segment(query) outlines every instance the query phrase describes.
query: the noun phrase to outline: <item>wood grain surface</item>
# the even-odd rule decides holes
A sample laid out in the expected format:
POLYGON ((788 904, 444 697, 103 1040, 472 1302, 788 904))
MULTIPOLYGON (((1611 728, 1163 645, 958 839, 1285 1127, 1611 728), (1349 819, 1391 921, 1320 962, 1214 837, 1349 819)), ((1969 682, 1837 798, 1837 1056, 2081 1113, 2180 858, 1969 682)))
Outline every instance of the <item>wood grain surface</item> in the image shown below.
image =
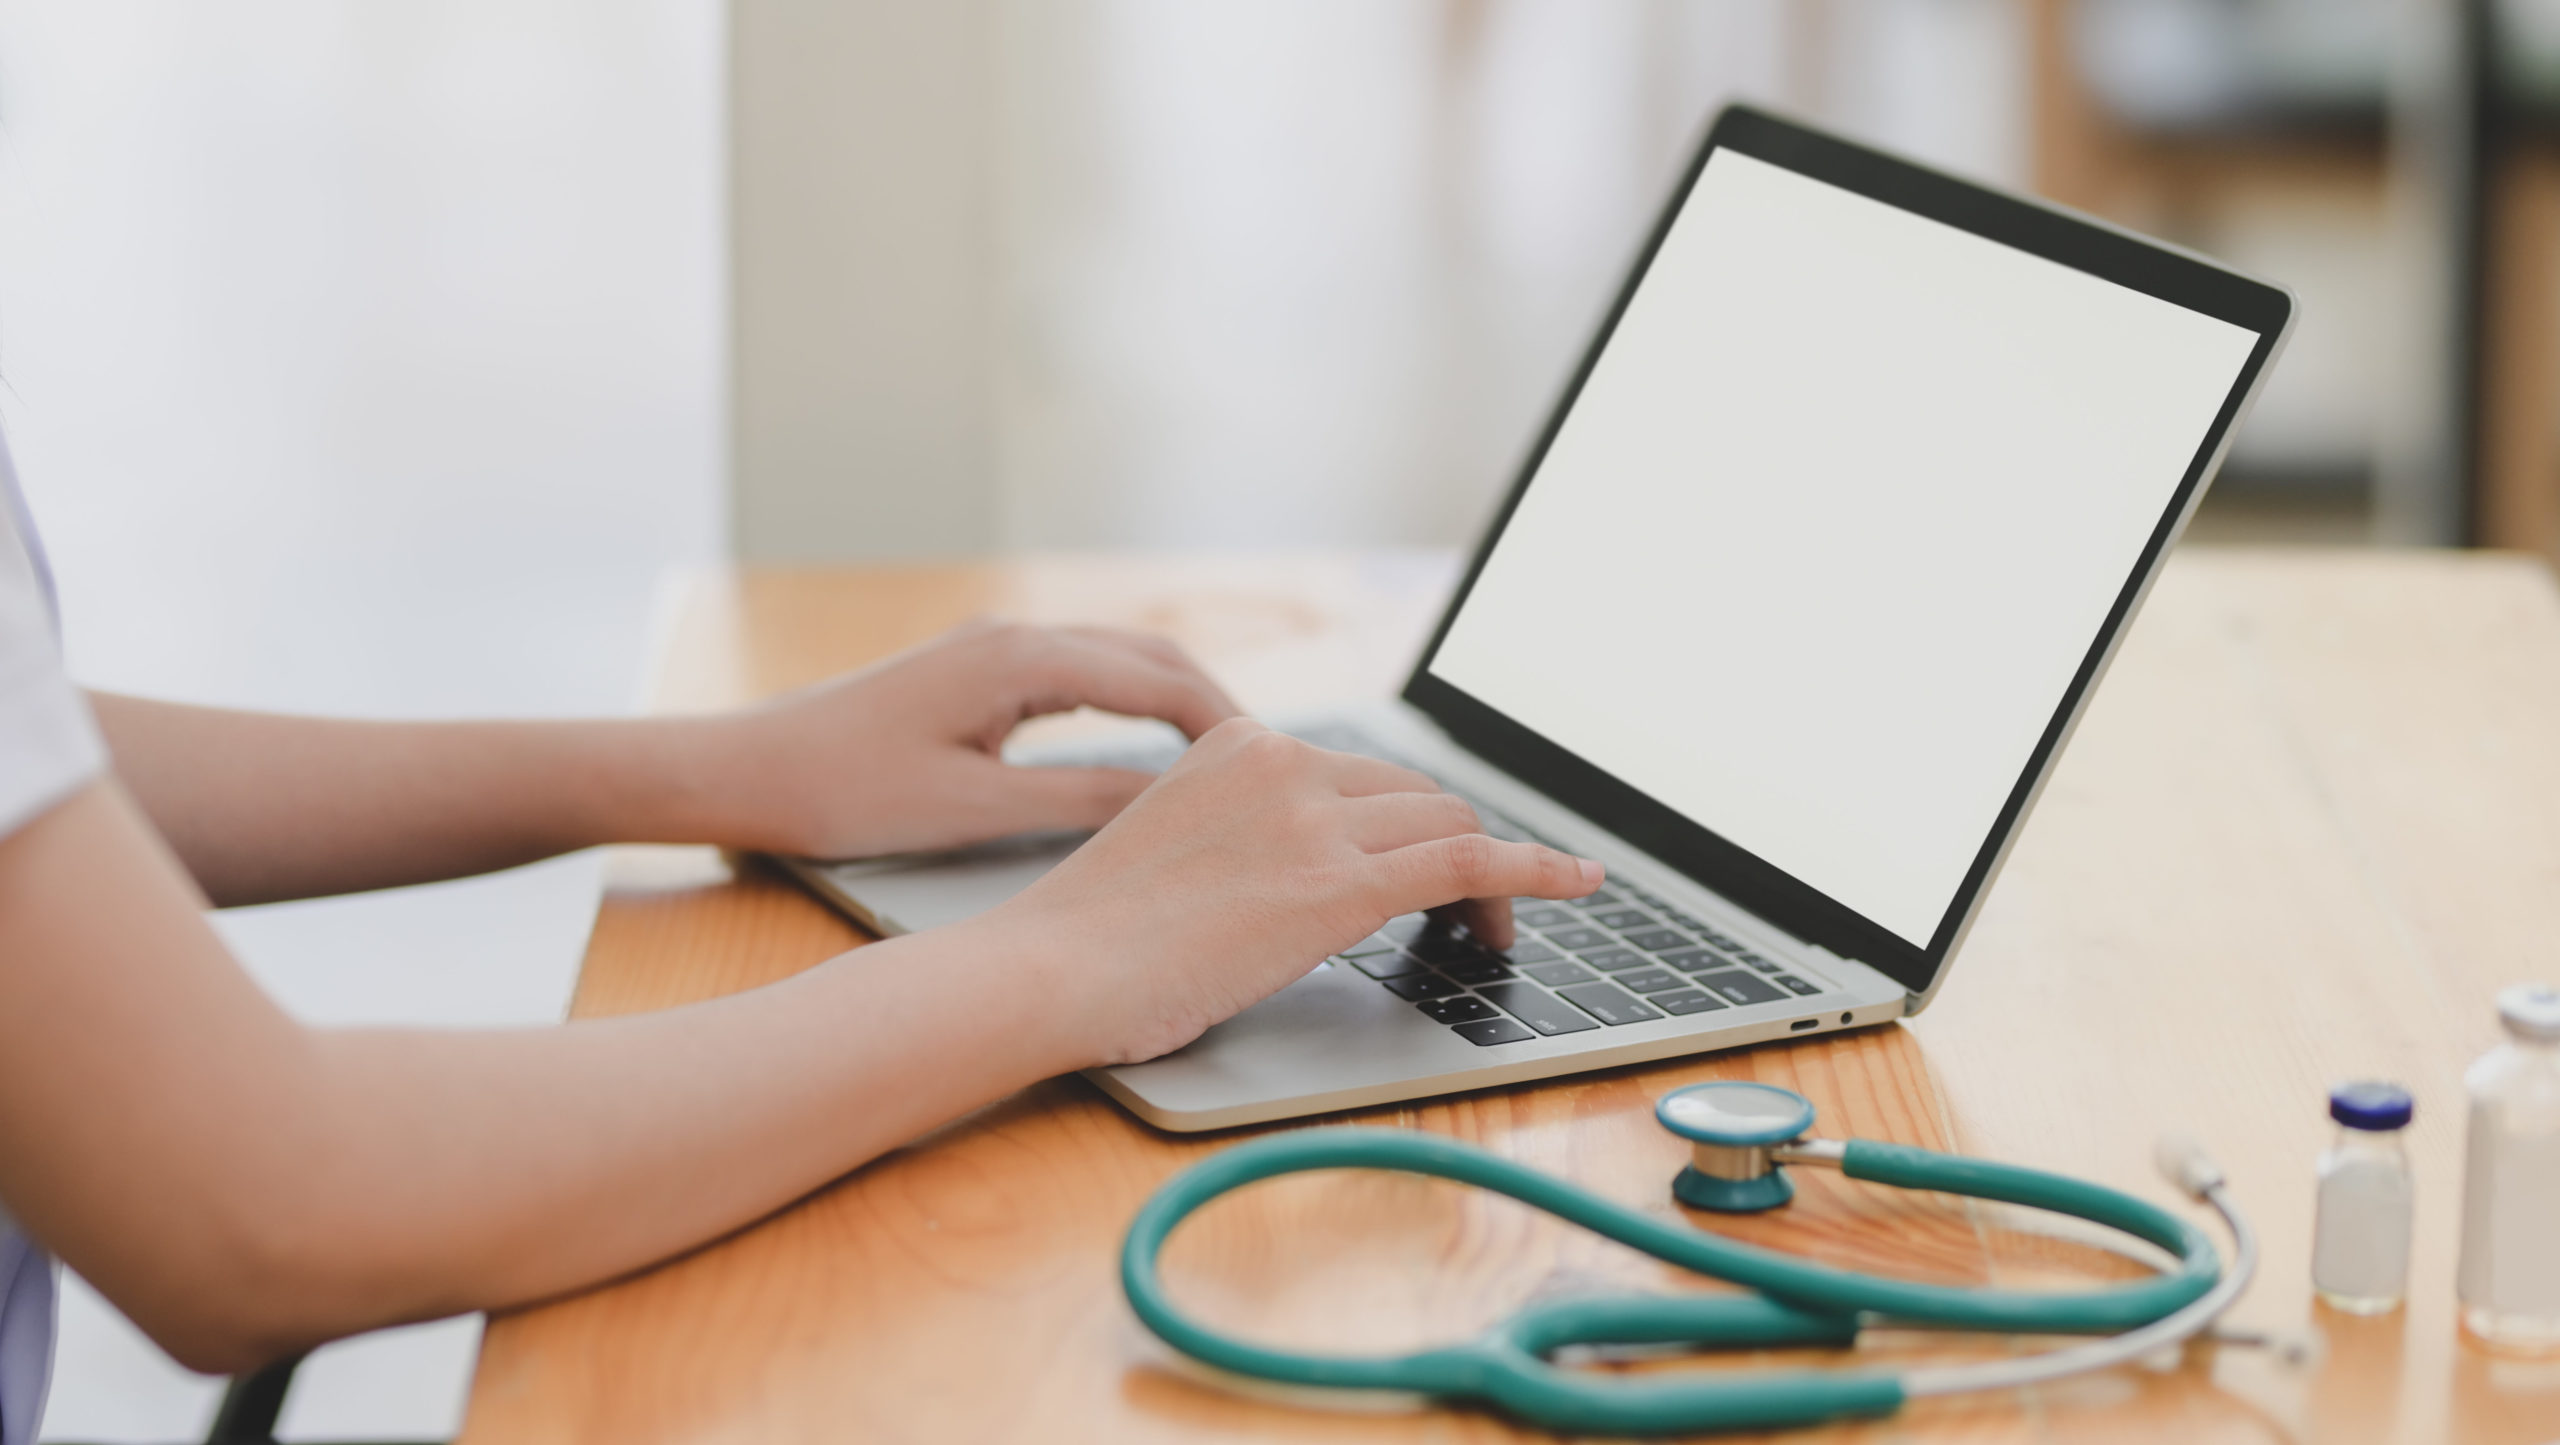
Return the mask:
MULTIPOLYGON (((2457 1338, 2452 1298, 2465 1062, 2493 1042, 2496 988, 2560 970, 2560 596, 2541 567, 2511 558, 2433 554, 2185 553, 2173 562, 2048 790, 1938 1004, 1907 1024, 1354 1115, 1468 1139, 1664 1216, 1681 1149, 1650 1122, 1656 1094, 1702 1077, 1765 1078, 1811 1095, 1826 1131, 1970 1150, 2170 1198, 2148 1167, 2155 1135, 2186 1128, 2222 1159, 2267 1238, 2267 1261, 2235 1324, 2322 1335, 2319 1363, 2296 1369, 2262 1351, 2224 1346, 2039 1390, 1916 1406, 1892 1421, 1799 1434, 1800 1439, 2449 1441, 2533 1445, 2560 1437, 2560 1361, 2497 1358, 2457 1338), (2316 1308, 2306 1278, 2326 1085, 2358 1074, 2401 1078, 2417 1091, 2418 1243, 2408 1308, 2364 1321, 2316 1308)), ((1472 1412, 1340 1416, 1226 1395, 1186 1377, 1133 1323, 1113 1281, 1117 1239, 1141 1198, 1174 1170, 1234 1140, 1154 1133, 1072 1078, 993 1104, 736 1236, 614 1286, 491 1320, 464 1435, 466 1441, 1497 1441, 1528 1433, 1472 1412)), ((1392 690, 1451 573, 1434 553, 1283 558, 1053 558, 987 565, 703 577, 672 612, 657 694, 665 707, 717 707, 861 665, 975 613, 1146 626, 1180 637, 1258 711, 1392 690)), ((1608 1287, 1696 1289, 1696 1282, 1498 1200, 1415 1179, 1327 1173, 1259 1186, 1204 1213, 1167 1250, 1167 1277, 1192 1309, 1261 1338, 1334 1348, 1391 1348, 1464 1334, 1534 1295, 1608 1287)), ((575 998, 581 1016, 653 1008, 756 986, 860 943, 859 934, 764 867, 695 849, 620 855, 575 998)), ((1799 1172, 1801 1199, 1783 1213, 1711 1227, 1836 1262, 1949 1281, 2049 1284, 2125 1273, 2135 1265, 2053 1220, 1799 1172)), ((1872 1335, 1860 1360, 1978 1356, 2037 1344, 1872 1335)))

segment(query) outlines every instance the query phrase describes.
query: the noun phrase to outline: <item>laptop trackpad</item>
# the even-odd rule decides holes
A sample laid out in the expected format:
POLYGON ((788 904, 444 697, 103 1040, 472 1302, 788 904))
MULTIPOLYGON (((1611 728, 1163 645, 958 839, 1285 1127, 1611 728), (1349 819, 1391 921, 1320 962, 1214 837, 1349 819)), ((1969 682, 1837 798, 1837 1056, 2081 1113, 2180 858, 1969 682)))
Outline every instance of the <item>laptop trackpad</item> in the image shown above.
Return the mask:
POLYGON ((1019 835, 960 850, 816 865, 834 886, 869 910, 886 933, 919 932, 972 918, 1012 898, 1060 862, 1091 835, 1076 831, 1019 835))

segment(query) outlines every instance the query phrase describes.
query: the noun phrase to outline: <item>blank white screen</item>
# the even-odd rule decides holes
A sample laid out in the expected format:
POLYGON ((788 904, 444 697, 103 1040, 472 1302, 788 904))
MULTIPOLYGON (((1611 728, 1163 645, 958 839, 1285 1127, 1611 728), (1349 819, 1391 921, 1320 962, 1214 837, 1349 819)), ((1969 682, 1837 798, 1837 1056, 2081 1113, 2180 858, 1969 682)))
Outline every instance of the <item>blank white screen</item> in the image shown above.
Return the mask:
POLYGON ((1440 678, 1913 943, 1926 946, 2258 338, 2247 330, 1722 148, 1711 158, 1430 667, 1440 678))

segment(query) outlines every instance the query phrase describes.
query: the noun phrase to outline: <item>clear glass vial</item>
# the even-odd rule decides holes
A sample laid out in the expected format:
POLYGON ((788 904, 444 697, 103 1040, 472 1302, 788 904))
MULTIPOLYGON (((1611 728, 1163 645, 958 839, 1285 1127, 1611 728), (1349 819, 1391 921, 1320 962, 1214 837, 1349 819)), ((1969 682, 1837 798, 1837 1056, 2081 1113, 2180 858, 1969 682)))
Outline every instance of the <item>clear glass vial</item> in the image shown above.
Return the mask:
POLYGON ((2475 1062, 2465 1075, 2470 1107, 2458 1290, 2465 1329, 2493 1347, 2539 1352, 2560 1349, 2560 987, 2520 984, 2501 992, 2498 1009, 2508 1040, 2475 1062))
POLYGON ((2334 1309, 2359 1314, 2379 1314, 2398 1307, 2405 1297, 2414 1201, 2413 1178, 2401 1135, 2414 1114, 2410 1092, 2398 1083, 2367 1080, 2339 1085, 2330 1093, 2330 1114, 2339 1127, 2332 1146, 2320 1155, 2312 1280, 2319 1297, 2334 1309))

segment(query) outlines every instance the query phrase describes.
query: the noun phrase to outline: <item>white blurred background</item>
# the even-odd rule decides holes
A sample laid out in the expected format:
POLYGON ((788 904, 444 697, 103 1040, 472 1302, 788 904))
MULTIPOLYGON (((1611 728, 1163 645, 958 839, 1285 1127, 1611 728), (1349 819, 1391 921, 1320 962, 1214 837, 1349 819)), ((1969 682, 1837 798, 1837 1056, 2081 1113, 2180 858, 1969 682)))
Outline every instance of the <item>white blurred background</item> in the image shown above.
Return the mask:
MULTIPOLYGON (((2228 255, 2298 286, 2309 312, 2209 523, 2225 536, 2364 539, 2379 531, 2385 404, 2433 375, 2393 297, 2416 296, 2393 217, 2444 188, 2391 117, 2378 1, 2291 0, 17 0, 0 0, 0 411, 62 578, 73 666, 89 684, 217 703, 373 715, 619 711, 633 700, 659 580, 688 563, 964 555, 1017 548, 1456 544, 1480 523, 1701 124, 1725 98, 1748 96, 1999 183, 2037 188, 2228 255)), ((224 931, 286 1004, 312 1019, 479 1023, 553 1019, 565 1000, 597 886, 593 860, 572 859, 479 881, 224 915, 224 931)), ((477 1327, 467 1320, 335 1347, 306 1369, 286 1434, 433 1437, 456 1427, 477 1327)), ((172 1367, 90 1294, 72 1294, 48 1439, 177 1440, 200 1433, 218 1386, 172 1367)), ((2509 491, 2444 470, 2431 495, 2474 499, 2400 534, 2559 544, 2560 438, 2548 419, 2560 348, 2504 331, 2509 491)), ((2525 126, 2493 164, 2492 313, 2560 332, 2560 168, 2525 126)))
POLYGON ((2024 85, 2017 18, 2002 0, 1882 0, 1824 7, 1795 0, 1513 0, 1509 3, 1380 4, 1373 0, 1053 0, 1032 6, 1005 48, 1000 240, 995 255, 999 541, 1027 545, 1457 542, 1478 524, 1530 437, 1708 115, 1737 94, 1812 112, 1968 172, 2022 180, 2024 85))
MULTIPOLYGON (((706 0, 9 0, 0 12, 0 411, 61 580, 70 658, 88 684, 219 703, 375 715, 616 711, 632 703, 656 580, 668 564, 714 557, 721 545, 720 11, 706 0)), ((571 859, 468 883, 220 914, 225 934, 288 1007, 321 1020, 512 1024, 559 1017, 597 889, 593 860, 571 859)), ((430 1438, 456 1429, 478 1325, 470 1319, 323 1351, 292 1398, 288 1434, 430 1438)), ((200 1438, 220 1386, 171 1365, 84 1288, 69 1292, 47 1438, 169 1442, 200 1438)))
POLYGON ((932 7, 747 2, 733 25, 736 535, 749 556, 792 558, 964 553, 1009 546, 1456 542, 1489 505, 1701 126, 1723 100, 1742 95, 1824 117, 1959 169, 2015 182, 2026 177, 2024 13, 2014 0, 997 0, 932 7))

